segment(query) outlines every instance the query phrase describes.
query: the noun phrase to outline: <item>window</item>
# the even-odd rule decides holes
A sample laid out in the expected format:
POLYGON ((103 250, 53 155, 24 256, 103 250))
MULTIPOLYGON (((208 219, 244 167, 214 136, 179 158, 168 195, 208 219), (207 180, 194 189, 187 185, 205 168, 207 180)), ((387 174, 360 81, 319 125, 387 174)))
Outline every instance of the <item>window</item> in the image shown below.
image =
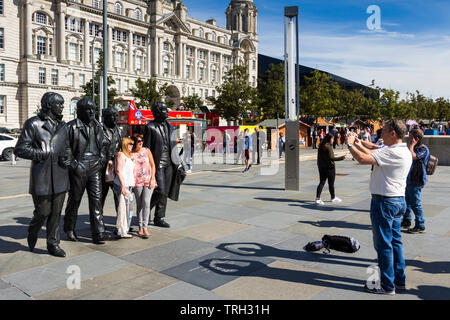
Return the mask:
POLYGON ((169 44, 166 42, 164 42, 163 45, 163 50, 165 51, 169 51, 169 44))
POLYGON ((122 68, 123 66, 123 62, 122 64, 123 58, 123 53, 121 52, 116 52, 116 58, 115 60, 117 69, 118 68, 122 68))
POLYGON ((202 28, 200 28, 199 31, 199 37, 204 38, 204 32, 202 28))
POLYGON ((3 7, 4 9, 3 1, 4 0, 0 0, 0 14, 1 16, 4 12, 4 10, 3 7))
POLYGON ((192 57, 194 56, 194 51, 192 47, 186 47, 186 55, 192 57))
POLYGON ((204 96, 203 95, 203 89, 200 89, 200 97, 204 96))
POLYGON ((55 86, 59 85, 58 84, 58 70, 56 69, 52 69, 51 74, 51 84, 55 86))
POLYGON ((98 25, 94 25, 95 36, 97 37, 98 36, 103 37, 103 34, 100 30, 100 26, 98 25))
POLYGON ((117 92, 120 92, 121 88, 121 81, 120 79, 116 79, 115 83, 117 92))
POLYGON ((72 73, 68 73, 67 78, 68 86, 73 87, 74 87, 74 74, 72 73))
POLYGON ((136 70, 140 70, 138 71, 142 70, 142 56, 136 56, 136 70))
POLYGON ((190 79, 190 66, 188 65, 186 65, 186 72, 185 70, 186 75, 186 79, 190 79))
POLYGON ((168 60, 164 60, 163 65, 163 73, 166 75, 170 74, 169 73, 169 62, 168 60))
POLYGON ((196 94, 195 93, 195 88, 192 88, 192 95, 196 94))
POLYGON ((100 48, 94 48, 94 63, 97 63, 100 57, 100 48))
POLYGON ((116 38, 116 33, 115 29, 112 29, 112 40, 115 40, 116 38))
POLYGON ((93 0, 93 7, 96 8, 100 9, 101 7, 101 0, 93 0))
POLYGON ((199 70, 199 80, 202 80, 200 81, 204 80, 204 75, 205 71, 204 73, 205 69, 202 67, 200 67, 199 70))
POLYGON ((212 95, 215 99, 215 90, 212 90, 212 95))
POLYGON ((5 66, 4 64, 0 64, 0 82, 4 82, 5 80, 5 66))
POLYGON ((127 92, 129 91, 129 80, 124 80, 124 91, 127 92))
POLYGON ((37 39, 37 54, 46 54, 47 40, 45 37, 38 36, 37 39))
POLYGON ((117 40, 116 38, 117 41, 121 41, 121 33, 122 35, 121 31, 116 31, 117 40))
POLYGON ((127 32, 123 31, 125 32, 122 32, 122 38, 123 42, 127 42, 127 32))
POLYGON ((6 100, 6 96, 4 95, 0 95, 0 115, 5 115, 5 110, 6 100))
POLYGON ((204 50, 198 50, 198 58, 204 60, 206 56, 206 51, 204 50))
POLYGON ((213 82, 216 81, 216 70, 211 70, 211 79, 213 82))
POLYGON ((82 87, 85 83, 85 76, 84 74, 80 74, 79 77, 79 87, 82 87))
POLYGON ((44 13, 40 12, 36 12, 36 22, 40 24, 46 25, 47 23, 47 15, 44 13))
POLYGON ((208 96, 208 89, 205 89, 205 98, 209 97, 208 96))
POLYGON ((122 15, 122 5, 118 2, 116 2, 115 5, 115 13, 121 15, 122 15))
POLYGON ((50 38, 49 41, 49 54, 50 56, 53 55, 53 39, 50 38))
POLYGON ((144 20, 142 18, 142 12, 138 7, 135 11, 135 18, 138 20, 142 20, 140 21, 144 20))
POLYGON ((252 69, 255 70, 256 70, 256 62, 254 59, 252 62, 252 69))
POLYGON ((216 42, 216 33, 214 32, 212 32, 211 36, 211 40, 215 42, 216 42))
POLYGON ((80 47, 79 54, 79 61, 82 62, 83 60, 84 51, 83 50, 83 45, 78 46, 80 47))
POLYGON ((42 84, 46 84, 46 69, 44 68, 39 68, 39 74, 38 72, 39 79, 39 83, 42 84))
POLYGON ((77 44, 71 43, 69 45, 69 60, 73 61, 77 61, 77 52, 78 52, 77 48, 77 44))
POLYGON ((69 108, 70 115, 74 115, 76 111, 76 107, 78 100, 75 98, 71 100, 70 105, 70 110, 69 108))
POLYGON ((256 87, 256 78, 254 75, 252 78, 252 86, 255 87, 256 87))
POLYGON ((2 28, 0 28, 0 49, 4 49, 4 29, 2 28))

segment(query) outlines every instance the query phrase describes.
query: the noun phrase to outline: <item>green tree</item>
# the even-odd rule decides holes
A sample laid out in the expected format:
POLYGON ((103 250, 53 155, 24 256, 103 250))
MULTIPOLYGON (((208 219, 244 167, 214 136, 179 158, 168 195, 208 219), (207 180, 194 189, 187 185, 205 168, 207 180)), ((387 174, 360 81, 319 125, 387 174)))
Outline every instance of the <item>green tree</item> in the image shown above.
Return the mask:
POLYGON ((182 98, 184 108, 188 110, 195 110, 200 106, 204 103, 203 102, 201 98, 196 94, 192 94, 194 95, 182 97, 181 100, 182 98))
POLYGON ((266 71, 267 79, 266 81, 258 80, 258 104, 262 109, 265 117, 271 118, 275 118, 277 114, 283 114, 285 110, 284 66, 284 62, 276 65, 272 64, 269 65, 270 69, 266 71))
POLYGON ((338 94, 339 98, 338 100, 339 104, 337 109, 338 115, 343 117, 347 124, 350 119, 354 118, 358 115, 366 115, 367 112, 368 102, 360 90, 349 91, 343 90, 339 90, 338 94))
POLYGON ((338 84, 332 80, 330 76, 317 70, 315 70, 311 76, 307 76, 304 78, 305 82, 305 86, 300 91, 300 104, 302 107, 304 113, 318 117, 333 116, 338 113, 340 90, 341 90, 338 84))
POLYGON ((165 82, 158 90, 157 84, 157 80, 150 77, 145 81, 139 77, 136 81, 136 88, 132 88, 130 91, 136 100, 135 103, 138 108, 143 109, 150 109, 152 103, 156 101, 161 101, 166 94, 166 90, 168 85, 165 82))
MULTIPOLYGON (((97 62, 97 66, 96 71, 94 75, 95 87, 94 89, 95 93, 95 99, 94 99, 96 106, 96 111, 97 119, 99 119, 100 113, 100 77, 103 76, 103 54, 100 50, 99 58, 97 62)), ((112 106, 114 101, 120 99, 117 95, 117 89, 113 86, 115 82, 112 76, 108 76, 107 82, 108 88, 108 106, 112 106)), ((84 93, 82 97, 87 97, 92 99, 93 94, 92 93, 92 79, 81 87, 84 93)))
POLYGON ((439 98, 435 100, 436 119, 440 122, 444 120, 449 120, 450 118, 450 102, 449 100, 442 97, 439 98))
POLYGON ((246 66, 236 66, 229 70, 224 79, 222 86, 217 86, 216 90, 218 94, 217 98, 211 97, 207 98, 215 107, 219 115, 229 121, 235 121, 240 119, 243 114, 247 112, 256 100, 256 89, 251 86, 249 82, 249 75, 246 66))

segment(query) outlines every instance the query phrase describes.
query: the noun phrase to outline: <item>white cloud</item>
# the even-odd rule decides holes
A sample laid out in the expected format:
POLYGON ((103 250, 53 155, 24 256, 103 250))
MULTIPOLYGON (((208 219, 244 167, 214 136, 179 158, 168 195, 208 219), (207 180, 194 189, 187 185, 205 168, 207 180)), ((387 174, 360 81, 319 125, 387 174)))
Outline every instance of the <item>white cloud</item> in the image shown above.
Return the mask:
MULTIPOLYGON (((327 36, 313 33, 300 35, 300 64, 318 68, 366 85, 371 83, 372 78, 376 80, 376 85, 397 90, 403 93, 418 90, 426 95, 436 97, 442 96, 450 98, 450 91, 448 85, 450 81, 450 54, 449 37, 441 37, 425 35, 417 35, 413 37, 404 36, 400 34, 388 33, 370 34, 362 33, 350 36, 327 36)), ((281 56, 283 52, 283 38, 275 39, 261 39, 260 48, 260 53, 272 56, 281 56)))

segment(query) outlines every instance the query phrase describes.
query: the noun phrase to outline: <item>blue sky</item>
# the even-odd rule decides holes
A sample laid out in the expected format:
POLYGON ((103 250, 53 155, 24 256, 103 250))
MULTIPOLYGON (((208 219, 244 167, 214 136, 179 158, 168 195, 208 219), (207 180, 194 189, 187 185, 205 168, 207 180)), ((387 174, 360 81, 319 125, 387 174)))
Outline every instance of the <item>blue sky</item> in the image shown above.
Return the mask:
MULTIPOLYGON (((300 39, 300 63, 307 66, 315 67, 364 84, 370 84, 373 78, 378 86, 395 89, 403 93, 419 90, 426 95, 435 98, 442 96, 450 99, 450 1, 439 0, 402 0, 380 1, 350 0, 312 0, 294 1, 254 0, 258 13, 259 53, 279 58, 283 56, 283 15, 285 6, 299 5, 300 15, 299 23, 300 39), (366 23, 371 14, 365 12, 370 5, 380 6, 381 16, 381 30, 368 30, 366 23)), ((212 17, 216 19, 219 26, 226 27, 225 11, 228 5, 229 0, 184 0, 187 7, 189 16, 204 21, 212 17)))

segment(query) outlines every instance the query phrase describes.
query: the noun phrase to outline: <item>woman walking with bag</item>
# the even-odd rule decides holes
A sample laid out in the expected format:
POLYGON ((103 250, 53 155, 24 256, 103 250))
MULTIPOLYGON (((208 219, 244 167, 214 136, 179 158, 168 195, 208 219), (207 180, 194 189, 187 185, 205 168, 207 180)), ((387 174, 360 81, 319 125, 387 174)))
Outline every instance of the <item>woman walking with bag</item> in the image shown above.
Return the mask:
POLYGON ((334 140, 334 136, 328 133, 321 142, 318 149, 318 154, 317 163, 319 171, 320 177, 320 182, 317 188, 316 198, 315 203, 319 205, 323 205, 324 203, 321 199, 322 190, 326 181, 328 180, 329 189, 333 203, 338 203, 343 201, 335 196, 334 182, 335 180, 335 165, 334 161, 340 161, 345 159, 345 155, 340 157, 335 157, 334 152, 332 147, 334 140))
POLYGON ((132 235, 127 234, 131 224, 132 206, 133 198, 132 189, 135 185, 134 172, 134 164, 131 158, 134 142, 128 137, 122 139, 121 149, 116 156, 116 176, 114 182, 114 189, 119 198, 119 202, 117 210, 117 220, 116 224, 117 230, 117 234, 119 238, 132 238, 132 235))
POLYGON ((134 146, 131 158, 134 164, 134 174, 135 184, 133 189, 136 199, 137 211, 137 215, 139 222, 139 230, 138 235, 146 239, 150 235, 147 229, 150 215, 150 204, 153 191, 156 185, 155 173, 156 173, 154 160, 151 151, 147 148, 143 147, 143 135, 139 134, 133 135, 134 146))

